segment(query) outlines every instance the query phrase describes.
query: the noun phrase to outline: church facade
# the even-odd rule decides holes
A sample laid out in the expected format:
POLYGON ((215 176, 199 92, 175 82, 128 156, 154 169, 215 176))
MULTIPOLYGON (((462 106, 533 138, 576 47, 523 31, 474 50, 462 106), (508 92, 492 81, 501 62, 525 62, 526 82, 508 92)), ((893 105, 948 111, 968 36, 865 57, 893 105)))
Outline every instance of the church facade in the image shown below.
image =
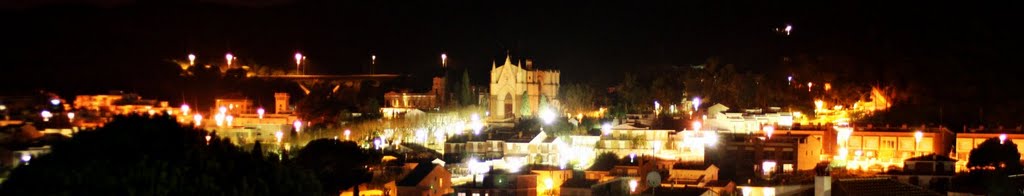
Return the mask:
MULTIPOLYGON (((558 104, 556 100, 560 81, 560 72, 556 70, 548 70, 534 69, 532 61, 527 60, 525 64, 521 63, 513 64, 510 57, 507 56, 503 65, 492 64, 490 83, 490 94, 488 99, 490 115, 492 119, 501 120, 535 115, 546 107, 553 107, 558 104)), ((554 112, 559 112, 554 108, 550 108, 554 112)))

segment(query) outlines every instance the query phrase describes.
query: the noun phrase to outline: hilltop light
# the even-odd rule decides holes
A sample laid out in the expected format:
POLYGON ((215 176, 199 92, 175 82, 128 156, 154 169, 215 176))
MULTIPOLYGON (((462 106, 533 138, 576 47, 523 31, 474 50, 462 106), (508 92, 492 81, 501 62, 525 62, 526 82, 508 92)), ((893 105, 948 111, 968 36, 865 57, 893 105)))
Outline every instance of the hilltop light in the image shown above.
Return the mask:
POLYGON ((180 108, 180 109, 183 114, 184 115, 188 115, 188 114, 190 110, 190 106, 186 104, 182 104, 180 108))
POLYGON ((447 65, 447 57, 446 53, 442 53, 441 56, 442 63, 442 67, 446 67, 447 65))
POLYGON ((230 54, 232 53, 228 53, 225 55, 225 59, 227 63, 227 65, 230 67, 231 66, 234 59, 235 59, 234 55, 230 54))
POLYGON ((197 113, 197 114, 193 116, 193 119, 196 126, 200 126, 203 118, 202 115, 201 115, 197 113))

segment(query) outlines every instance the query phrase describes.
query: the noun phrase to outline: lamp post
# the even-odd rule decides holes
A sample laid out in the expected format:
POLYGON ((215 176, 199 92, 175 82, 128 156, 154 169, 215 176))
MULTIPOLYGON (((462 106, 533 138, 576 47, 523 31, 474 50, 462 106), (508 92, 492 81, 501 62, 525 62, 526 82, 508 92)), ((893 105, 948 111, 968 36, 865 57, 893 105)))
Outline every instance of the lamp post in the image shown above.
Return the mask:
POLYGON ((348 129, 344 130, 345 141, 346 140, 350 140, 350 136, 351 132, 349 129, 348 129))
POLYGON ((43 110, 40 114, 43 119, 44 122, 48 122, 51 117, 53 116, 51 112, 46 110, 43 110))
POLYGON ((258 108, 260 109, 257 109, 258 118, 261 120, 263 119, 265 112, 266 111, 262 108, 258 108))
POLYGON ((304 57, 300 52, 299 54, 298 52, 294 54, 294 58, 296 63, 297 74, 303 74, 305 73, 300 71, 301 64, 303 59, 305 59, 305 55, 304 57))
POLYGON ((443 68, 446 67, 447 63, 446 64, 447 57, 446 53, 442 53, 441 55, 442 65, 443 68))
POLYGON ((556 115, 551 109, 545 108, 540 113, 540 117, 543 122, 548 125, 555 121, 556 115))
POLYGON ((181 111, 184 116, 187 116, 189 114, 190 110, 190 106, 186 104, 182 104, 180 108, 181 111))
POLYGON ((193 118, 195 126, 201 126, 202 118, 203 118, 201 114, 198 113, 194 115, 193 118))
POLYGON ((1007 135, 1004 133, 1003 133, 999 135, 1000 143, 1000 144, 1004 144, 1005 140, 1007 139, 1007 135))
POLYGON ((917 131, 914 133, 915 141, 915 154, 916 156, 919 146, 919 144, 923 138, 923 132, 919 131, 917 131))
POLYGON ((69 117, 69 122, 72 122, 72 124, 75 117, 75 113, 73 112, 68 112, 67 115, 68 119, 69 117))
POLYGON ((612 126, 611 124, 606 122, 607 123, 603 123, 601 126, 602 133, 605 135, 609 135, 610 134, 612 130, 612 126))
POLYGON ((375 66, 376 55, 371 55, 371 74, 374 74, 374 70, 375 66))
POLYGON ((229 53, 228 52, 225 56, 226 61, 229 68, 232 66, 232 63, 235 58, 233 54, 229 53))
POLYGON ((228 128, 233 126, 233 121, 234 117, 231 115, 227 115, 225 119, 227 123, 228 128))
POLYGON ((195 62, 196 56, 193 54, 188 54, 189 65, 192 66, 194 65, 194 60, 195 62))
POLYGON ((21 159, 25 165, 28 165, 30 160, 32 159, 32 156, 30 154, 26 153, 24 154, 22 154, 21 159))

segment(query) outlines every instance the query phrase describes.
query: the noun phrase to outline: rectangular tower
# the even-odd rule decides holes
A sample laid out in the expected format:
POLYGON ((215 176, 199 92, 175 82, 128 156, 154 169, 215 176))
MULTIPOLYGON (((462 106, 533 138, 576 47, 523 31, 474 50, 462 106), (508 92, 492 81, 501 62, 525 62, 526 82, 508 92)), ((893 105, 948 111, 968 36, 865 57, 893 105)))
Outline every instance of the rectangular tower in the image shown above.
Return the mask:
POLYGON ((275 113, 279 114, 286 113, 290 113, 289 106, 289 101, 290 97, 287 93, 279 92, 274 94, 275 100, 275 113))

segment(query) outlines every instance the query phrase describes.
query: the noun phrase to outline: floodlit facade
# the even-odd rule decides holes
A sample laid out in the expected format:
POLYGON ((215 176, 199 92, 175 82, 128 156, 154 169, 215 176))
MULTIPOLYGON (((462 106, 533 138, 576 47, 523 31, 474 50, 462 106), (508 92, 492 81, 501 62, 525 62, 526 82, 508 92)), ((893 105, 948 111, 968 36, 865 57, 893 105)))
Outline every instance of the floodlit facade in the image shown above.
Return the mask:
POLYGON ((537 114, 545 108, 540 108, 541 98, 548 103, 553 103, 557 95, 560 84, 560 72, 556 70, 544 70, 534 69, 532 61, 527 60, 524 66, 522 63, 513 64, 511 60, 510 56, 506 56, 505 63, 499 66, 495 64, 492 65, 490 83, 490 95, 488 103, 491 118, 500 120, 537 114), (524 102, 522 96, 526 94, 527 110, 525 114, 521 109, 524 102))
POLYGON ((949 148, 943 143, 951 138, 951 132, 943 128, 933 129, 922 128, 918 129, 902 128, 888 128, 835 127, 825 133, 825 144, 823 148, 831 157, 833 163, 851 169, 875 171, 882 172, 892 166, 903 167, 904 160, 914 157, 941 152, 948 152, 949 148))

